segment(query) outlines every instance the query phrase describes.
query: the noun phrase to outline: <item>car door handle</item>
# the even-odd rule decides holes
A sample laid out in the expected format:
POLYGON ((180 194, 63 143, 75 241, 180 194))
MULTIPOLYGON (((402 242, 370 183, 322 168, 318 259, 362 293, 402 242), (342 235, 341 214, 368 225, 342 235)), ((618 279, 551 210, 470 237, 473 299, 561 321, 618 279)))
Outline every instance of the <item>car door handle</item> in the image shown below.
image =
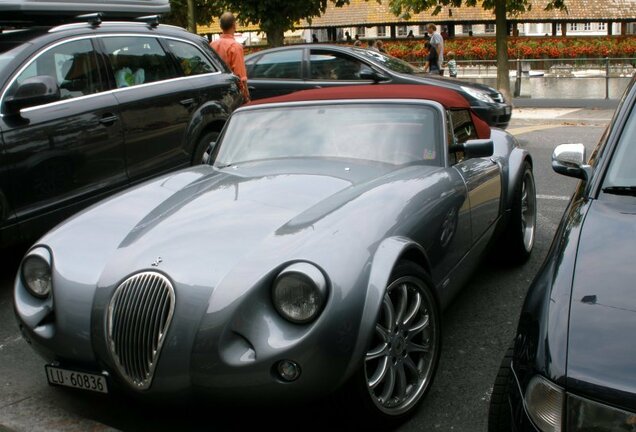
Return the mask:
POLYGON ((251 91, 256 90, 256 87, 252 86, 248 86, 248 90, 251 91))
POLYGON ((180 104, 185 107, 188 107, 194 104, 195 102, 196 101, 192 98, 188 98, 190 99, 185 99, 180 101, 180 104))
POLYGON ((320 89, 323 87, 319 85, 316 85, 312 87, 315 89, 320 89))
POLYGON ((103 115, 99 121, 102 124, 108 126, 113 124, 114 122, 118 120, 118 116, 110 113, 108 113, 103 115))

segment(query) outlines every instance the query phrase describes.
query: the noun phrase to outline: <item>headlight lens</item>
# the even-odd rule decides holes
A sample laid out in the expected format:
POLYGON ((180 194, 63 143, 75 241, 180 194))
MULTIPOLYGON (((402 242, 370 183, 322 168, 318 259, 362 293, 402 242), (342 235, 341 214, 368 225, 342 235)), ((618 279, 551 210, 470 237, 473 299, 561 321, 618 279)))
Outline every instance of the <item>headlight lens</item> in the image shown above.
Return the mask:
POLYGON ((295 263, 284 269, 277 277, 273 286, 273 304, 280 315, 289 321, 301 324, 310 322, 316 319, 324 306, 327 296, 327 283, 321 271, 316 267, 308 263, 295 263))
POLYGON ((633 430, 636 425, 636 415, 632 413, 608 406, 572 395, 568 395, 568 430, 573 431, 585 431, 604 432, 629 430, 633 430))
POLYGON ((52 283, 51 280, 51 257, 49 251, 43 248, 39 248, 30 252, 28 256, 23 261, 21 269, 23 283, 31 294, 39 298, 45 298, 50 295, 52 283))
POLYGON ((494 103, 494 100, 487 94, 479 90, 470 87, 462 86, 460 88, 471 96, 481 101, 489 103, 494 103))
POLYGON ((529 416, 537 427, 544 432, 561 432, 562 419, 564 404, 564 394, 562 390, 541 376, 535 376, 530 381, 525 393, 525 401, 529 416))

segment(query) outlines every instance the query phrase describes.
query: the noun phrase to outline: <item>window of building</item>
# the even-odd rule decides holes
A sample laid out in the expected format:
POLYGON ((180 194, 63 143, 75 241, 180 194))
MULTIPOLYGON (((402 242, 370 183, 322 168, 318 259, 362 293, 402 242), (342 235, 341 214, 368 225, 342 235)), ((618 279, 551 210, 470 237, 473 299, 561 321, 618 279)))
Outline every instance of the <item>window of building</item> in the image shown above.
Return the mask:
POLYGON ((423 36, 428 33, 426 26, 427 25, 419 25, 418 30, 418 35, 423 36))
POLYGON ((572 31, 577 31, 578 29, 578 23, 570 23, 569 26, 569 30, 572 31))
POLYGON ((377 36, 380 37, 385 37, 386 35, 386 26, 378 26, 377 29, 377 36))
POLYGON ((407 34, 407 26, 403 25, 399 25, 398 27, 397 25, 397 35, 400 36, 406 36, 407 34))
POLYGON ((495 33, 495 24, 486 24, 485 29, 485 33, 495 33))
POLYGON ((560 33, 562 30, 562 25, 561 23, 557 23, 556 27, 557 31, 557 33, 560 33))
POLYGON ((366 31, 366 27, 362 26, 358 26, 357 28, 356 26, 356 34, 360 37, 365 37, 366 31))
POLYGON ((472 24, 465 24, 461 26, 461 32, 464 34, 470 34, 468 33, 472 32, 472 24))
POLYGON ((599 22, 598 25, 598 30, 603 31, 607 30, 606 29, 606 23, 604 22, 599 22))
POLYGON ((587 22, 585 23, 584 24, 584 30, 586 31, 590 31, 591 29, 591 23, 587 22))

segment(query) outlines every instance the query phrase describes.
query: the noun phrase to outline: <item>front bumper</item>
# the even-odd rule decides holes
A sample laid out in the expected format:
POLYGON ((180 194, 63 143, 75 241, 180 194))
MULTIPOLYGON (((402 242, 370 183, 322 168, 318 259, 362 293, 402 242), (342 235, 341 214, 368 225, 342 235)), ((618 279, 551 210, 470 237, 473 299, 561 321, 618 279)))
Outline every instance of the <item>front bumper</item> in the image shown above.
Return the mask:
POLYGON ((473 106, 472 108, 477 114, 481 118, 485 121, 492 127, 497 127, 503 129, 507 128, 511 118, 512 106, 508 104, 489 104, 491 105, 473 106))

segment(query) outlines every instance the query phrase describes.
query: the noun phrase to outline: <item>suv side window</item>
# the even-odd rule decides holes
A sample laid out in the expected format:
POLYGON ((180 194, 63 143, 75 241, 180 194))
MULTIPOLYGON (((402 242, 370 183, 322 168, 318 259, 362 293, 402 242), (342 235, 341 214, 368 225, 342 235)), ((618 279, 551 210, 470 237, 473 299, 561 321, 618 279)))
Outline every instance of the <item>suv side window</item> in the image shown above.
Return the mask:
POLYGON ((68 99, 100 92, 105 90, 105 86, 101 76, 95 53, 91 42, 88 38, 61 44, 49 49, 40 55, 20 74, 12 85, 7 94, 11 95, 25 79, 43 75, 55 78, 60 88, 61 99, 68 99))
POLYGON ((178 77, 172 61, 155 38, 127 36, 117 36, 115 37, 105 37, 101 39, 111 63, 117 88, 126 87, 178 77))
POLYGON ((206 56, 202 53, 200 49, 188 43, 183 42, 170 39, 167 39, 166 42, 170 50, 176 58, 179 64, 184 76, 189 76, 216 72, 217 70, 206 56))
POLYGON ((303 49, 288 50, 270 53, 266 54, 259 58, 255 65, 251 69, 251 73, 250 78, 268 78, 301 79, 301 72, 303 49))
POLYGON ((311 79, 324 80, 346 80, 350 81, 359 80, 363 80, 359 73, 366 70, 371 70, 369 66, 350 56, 344 54, 327 51, 311 50, 310 61, 310 73, 311 79))

